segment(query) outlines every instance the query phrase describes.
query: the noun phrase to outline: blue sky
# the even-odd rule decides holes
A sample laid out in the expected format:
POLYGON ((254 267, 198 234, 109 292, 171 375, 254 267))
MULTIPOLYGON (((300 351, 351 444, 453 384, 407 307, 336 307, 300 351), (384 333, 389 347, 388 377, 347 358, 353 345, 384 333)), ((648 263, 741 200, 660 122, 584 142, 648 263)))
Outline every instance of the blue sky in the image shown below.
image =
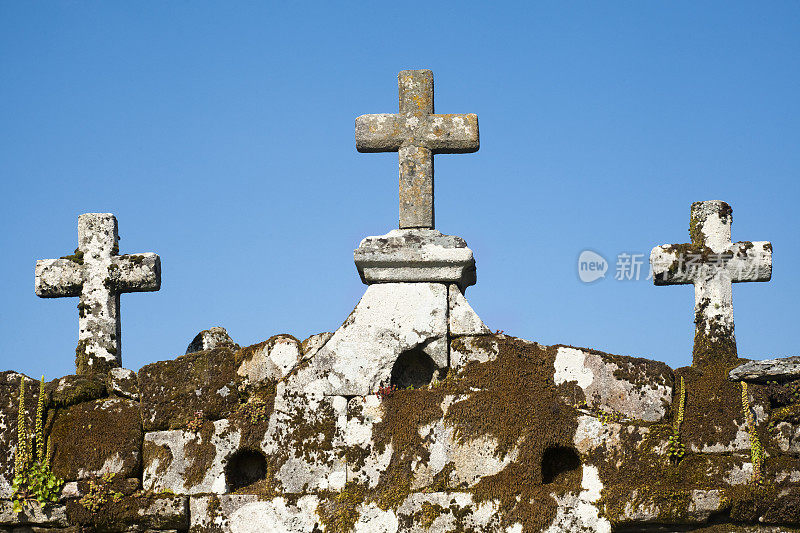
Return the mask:
POLYGON ((122 295, 124 367, 131 368, 181 355, 197 331, 220 324, 243 346, 286 332, 301 338, 338 327, 364 293, 351 256, 361 237, 386 233, 397 225, 397 155, 356 153, 353 122, 359 114, 397 111, 396 74, 404 68, 430 68, 435 72, 437 112, 479 114, 482 147, 476 154, 436 156, 436 229, 466 238, 477 259, 478 283, 466 296, 490 328, 547 344, 562 343, 663 360, 675 368, 691 362, 693 292, 691 286, 655 287, 648 281, 614 281, 615 257, 622 252, 647 254, 657 244, 686 242, 690 202, 722 198, 734 207, 733 240, 771 240, 775 250, 772 282, 735 285, 734 300, 739 354, 756 359, 800 353, 797 204, 800 190, 800 4, 793 2, 541 2, 408 4, 316 2, 65 2, 0 2, 0 166, 4 299, 0 312, 0 367, 53 378, 74 371, 78 299, 38 299, 33 292, 34 260, 67 255, 75 248, 79 213, 114 212, 119 220, 122 252, 159 252, 163 268, 161 292, 122 295), (608 277, 588 286, 577 279, 577 257, 583 249, 594 249, 612 262, 608 277))

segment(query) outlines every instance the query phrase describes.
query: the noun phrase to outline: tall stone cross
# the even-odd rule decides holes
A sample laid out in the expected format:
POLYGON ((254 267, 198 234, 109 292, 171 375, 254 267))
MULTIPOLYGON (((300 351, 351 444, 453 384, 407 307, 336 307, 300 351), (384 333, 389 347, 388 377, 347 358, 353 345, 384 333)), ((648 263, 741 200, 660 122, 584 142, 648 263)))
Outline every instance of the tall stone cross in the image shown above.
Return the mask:
POLYGON ((401 229, 420 228, 434 228, 434 176, 433 153, 469 153, 479 150, 479 134, 477 114, 434 114, 434 98, 433 75, 430 70, 407 70, 400 72, 398 77, 399 95, 399 114, 372 114, 359 116, 356 120, 356 147, 359 152, 398 152, 400 172, 400 210, 399 225, 401 229))
POLYGON ((694 202, 691 207, 689 232, 692 241, 688 244, 669 244, 656 247, 652 250, 650 258, 655 285, 695 284, 695 333, 693 353, 693 365, 699 367, 716 363, 726 364, 734 362, 738 356, 735 342, 732 294, 732 283, 745 282, 765 282, 771 280, 772 266, 772 247, 770 241, 731 243, 732 208, 726 203, 721 201, 694 202))
POLYGON ((73 255, 56 259, 37 260, 35 271, 35 291, 38 296, 47 298, 79 296, 79 340, 76 352, 77 374, 105 374, 112 368, 121 366, 121 342, 120 293, 155 291, 159 290, 161 281, 160 257, 152 252, 134 255, 118 255, 118 222, 112 213, 88 213, 78 216, 78 247, 73 255))

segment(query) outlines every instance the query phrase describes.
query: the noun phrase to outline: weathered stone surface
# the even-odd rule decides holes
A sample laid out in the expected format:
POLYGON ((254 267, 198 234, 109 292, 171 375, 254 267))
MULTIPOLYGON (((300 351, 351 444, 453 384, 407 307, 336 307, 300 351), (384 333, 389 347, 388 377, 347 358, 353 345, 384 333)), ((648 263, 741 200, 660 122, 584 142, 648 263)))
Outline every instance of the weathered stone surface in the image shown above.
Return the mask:
POLYGON ((504 531, 500 525, 497 502, 491 501, 475 502, 471 494, 467 492, 431 492, 410 494, 397 509, 396 513, 398 522, 400 526, 397 531, 405 533, 423 533, 428 532, 455 533, 463 531, 504 531))
POLYGON ((34 526, 67 527, 68 523, 65 506, 61 505, 51 504, 41 507, 37 503, 25 505, 21 513, 13 513, 13 502, 5 499, 0 499, 0 526, 18 527, 25 526, 34 526))
POLYGON ((59 411, 55 417, 50 435, 53 448, 52 466, 54 474, 66 480, 84 479, 109 473, 117 474, 124 477, 134 477, 138 474, 141 463, 141 448, 143 435, 138 405, 130 400, 119 398, 109 398, 75 405, 59 411))
POLYGON ((46 384, 46 392, 49 397, 49 401, 48 405, 52 407, 67 407, 73 405, 106 397, 108 394, 105 375, 89 375, 68 375, 54 380, 46 384))
POLYGON ((212 327, 197 334, 188 346, 185 354, 195 353, 196 352, 210 350, 218 347, 224 345, 236 346, 236 344, 229 335, 224 327, 212 327))
POLYGON ((230 518, 236 511, 245 505, 259 501, 259 496, 250 494, 231 494, 227 495, 205 495, 191 497, 189 503, 190 531, 217 532, 226 533, 231 531, 230 518))
POLYGON ((477 114, 434 114, 433 73, 429 70, 406 70, 398 74, 399 113, 362 115, 356 119, 356 146, 359 152, 398 152, 400 167, 400 228, 434 228, 433 153, 463 153, 474 152, 479 149, 479 134, 477 114))
POLYGON ((600 507, 598 503, 600 501, 603 485, 596 467, 589 465, 582 466, 581 490, 577 493, 570 493, 560 496, 554 496, 558 504, 557 514, 551 525, 544 531, 548 533, 557 533, 569 531, 591 531, 599 533, 611 533, 611 524, 607 518, 600 516, 600 507))
POLYGON ((133 370, 120 368, 114 368, 109 371, 106 382, 109 393, 113 395, 134 400, 139 400, 138 381, 138 376, 133 370))
POLYGON ((771 280, 772 266, 772 245, 768 241, 731 243, 732 208, 726 203, 718 200, 692 203, 689 232, 691 239, 691 244, 657 246, 652 250, 650 259, 655 285, 695 284, 695 343, 693 351, 693 366, 699 366, 716 363, 735 361, 737 357, 735 337, 731 283, 737 282, 765 282, 771 280))
POLYGON ((475 312, 467 301, 458 285, 452 284, 448 286, 449 315, 448 313, 449 329, 450 336, 476 335, 483 335, 492 333, 475 312))
POLYGON ((109 498, 95 510, 85 508, 78 499, 67 501, 66 510, 70 523, 79 526, 79 531, 92 531, 112 533, 144 533, 148 531, 185 531, 189 528, 188 505, 188 497, 138 492, 134 494, 127 494, 119 498, 109 498))
POLYGON ((301 357, 301 344, 293 337, 289 335, 277 335, 266 341, 240 349, 236 354, 237 374, 246 380, 250 385, 274 382, 284 377, 299 364, 301 357))
POLYGON ((281 497, 266 501, 259 501, 246 504, 240 507, 230 515, 230 532, 235 533, 262 533, 271 531, 285 533, 311 533, 315 531, 319 531, 316 527, 318 523, 316 512, 319 501, 318 497, 313 495, 299 497, 295 504, 281 497))
POLYGON ((241 433, 230 426, 229 421, 224 419, 213 422, 207 420, 197 432, 185 430, 173 430, 147 433, 144 438, 143 455, 144 470, 143 475, 143 486, 145 490, 162 491, 168 490, 177 494, 224 493, 228 490, 224 470, 229 459, 239 447, 241 433))
POLYGON ((471 362, 481 363, 494 360, 498 356, 499 350, 497 339, 493 336, 466 336, 453 339, 450 344, 450 364, 451 370, 458 372, 471 362))
POLYGON ((607 354, 602 352, 558 345, 555 361, 554 384, 574 382, 583 391, 588 405, 593 408, 617 412, 627 418, 649 421, 658 421, 665 416, 672 400, 673 386, 673 375, 671 370, 666 364, 644 359, 607 354))
POLYGON ((312 358, 330 339, 334 334, 331 332, 324 332, 319 334, 311 335, 301 343, 302 360, 306 360, 312 358))
POLYGON ((739 366, 730 371, 729 378, 734 381, 741 381, 739 380, 758 382, 791 380, 800 378, 800 356, 794 356, 790 357, 765 360, 758 360, 750 361, 739 366))
POLYGON ((355 262, 362 281, 367 284, 394 282, 428 282, 457 284, 462 290, 476 283, 476 269, 472 251, 460 237, 444 235, 434 229, 407 229, 405 230, 394 230, 383 236, 373 236, 364 238, 354 253, 355 262))
POLYGON ((238 406, 237 379, 234 352, 229 346, 222 346, 209 351, 198 352, 182 356, 170 361, 162 361, 144 366, 138 373, 143 424, 146 431, 184 428, 199 410, 206 419, 215 420, 228 417, 238 406))
POLYGON ((785 453, 796 454, 800 455, 800 425, 791 423, 785 421, 781 421, 773 426, 770 430, 770 435, 779 449, 785 453))
POLYGON ((413 364, 427 365, 433 376, 448 367, 447 324, 447 289, 445 285, 432 283, 386 283, 370 285, 358 305, 345 322, 311 360, 309 364, 291 376, 286 386, 301 391, 312 390, 325 395, 364 396, 376 391, 380 385, 391 383, 393 369, 401 354, 408 352, 413 364), (424 355, 414 355, 422 351, 424 355))
POLYGON ((102 374, 121 364, 121 346, 120 293, 156 291, 160 288, 160 260, 157 254, 119 255, 117 221, 112 213, 86 213, 78 217, 78 247, 73 255, 56 259, 40 260, 36 262, 35 279, 35 290, 37 295, 44 298, 80 296, 79 308, 79 340, 76 352, 77 374, 102 374))
POLYGON ((304 493, 323 490, 340 490, 346 483, 346 469, 344 436, 347 420, 347 399, 340 396, 323 396, 312 391, 301 392, 290 389, 280 382, 274 404, 274 410, 270 418, 267 431, 261 443, 261 450, 266 456, 273 474, 272 483, 277 490, 286 494, 304 493))
MULTIPOLYGON (((446 396, 441 406, 444 417, 431 424, 427 424, 417 429, 424 446, 424 453, 414 460, 412 490, 420 490, 433 486, 435 482, 454 488, 469 488, 485 477, 497 474, 517 458, 517 451, 513 450, 501 456, 495 439, 488 435, 473 439, 459 439, 454 428, 444 421, 450 407, 465 399, 446 396)), ((381 475, 390 464, 394 451, 391 445, 382 450, 375 446, 373 427, 384 420, 384 406, 376 394, 365 397, 356 397, 350 400, 348 408, 349 415, 345 440, 351 454, 357 449, 355 455, 361 458, 360 462, 348 465, 348 479, 372 488, 376 486, 381 475)))

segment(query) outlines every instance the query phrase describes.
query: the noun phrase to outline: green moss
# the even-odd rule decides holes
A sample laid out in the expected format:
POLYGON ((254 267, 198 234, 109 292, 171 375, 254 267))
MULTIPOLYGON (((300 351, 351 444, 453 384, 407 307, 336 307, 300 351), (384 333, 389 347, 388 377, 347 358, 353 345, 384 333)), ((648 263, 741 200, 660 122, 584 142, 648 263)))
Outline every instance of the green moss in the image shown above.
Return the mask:
POLYGON ((129 400, 114 399, 116 400, 98 400, 79 404, 63 409, 59 409, 53 420, 51 434, 53 445, 52 469, 55 474, 67 480, 74 480, 81 477, 81 472, 99 471, 109 459, 114 457, 121 462, 120 469, 125 475, 132 475, 141 470, 141 451, 143 436, 138 406, 129 400))
POLYGON ((49 382, 46 387, 46 392, 49 405, 56 408, 64 408, 69 406, 102 398, 107 396, 107 387, 104 379, 98 375, 69 375, 56 380, 49 382))
POLYGON ((421 511, 417 513, 413 516, 413 522, 419 525, 425 529, 429 529, 436 519, 444 513, 445 509, 441 506, 437 504, 432 504, 428 502, 423 502, 421 511))
POLYGON ((361 485, 350 482, 338 493, 326 493, 317 510, 321 523, 325 526, 326 533, 348 533, 353 531, 354 527, 360 516, 358 508, 365 500, 365 490, 361 485))
POLYGON ((206 420, 198 433, 193 435, 191 439, 185 443, 185 455, 188 459, 184 475, 184 478, 187 486, 196 486, 200 484, 213 464, 217 453, 216 446, 213 444, 212 439, 215 429, 214 423, 210 421, 206 420))
MULTIPOLYGON (((86 348, 90 345, 90 341, 86 339, 82 339, 78 341, 75 352, 76 373, 80 375, 107 375, 111 369, 119 366, 115 361, 93 356, 87 352, 86 348), (91 359, 92 364, 88 364, 91 359)), ((106 349, 111 355, 116 355, 116 349, 110 346, 106 349)))
MULTIPOLYGON (((108 484, 99 480, 95 480, 94 497, 85 505, 81 504, 81 500, 67 500, 66 510, 69 523, 81 531, 91 531, 106 532, 140 530, 153 528, 162 529, 183 529, 185 516, 180 512, 185 503, 184 499, 170 494, 141 491, 131 492, 130 485, 125 484, 125 480, 114 480, 108 484), (152 515, 148 514, 148 510, 153 508, 172 508, 168 514, 152 515)), ((92 489, 87 485, 82 485, 84 493, 92 489)))
POLYGON ((142 455, 150 465, 151 464, 156 461, 158 465, 155 472, 156 478, 162 478, 166 473, 169 466, 173 461, 173 455, 169 445, 159 445, 149 441, 144 441, 142 455))
POLYGON ((72 255, 62 256, 61 259, 66 259, 71 261, 77 264, 82 265, 84 264, 84 252, 77 247, 72 255))
MULTIPOLYGON (((556 348, 547 348, 503 336, 487 336, 482 349, 497 350, 497 359, 483 363, 471 362, 456 376, 452 376, 432 387, 398 391, 384 400, 383 419, 373 427, 374 453, 380 454, 391 444, 393 452, 387 469, 381 474, 376 487, 366 492, 365 500, 374 502, 383 509, 396 509, 409 497, 414 477, 414 465, 430 461, 428 446, 420 435, 419 428, 444 418, 446 424, 454 429, 457 440, 466 442, 479 438, 492 437, 497 444, 496 453, 501 458, 514 451, 517 458, 498 473, 484 478, 470 490, 476 502, 497 501, 504 527, 520 522, 525 531, 537 531, 552 522, 558 506, 553 496, 579 489, 581 474, 580 468, 563 473, 550 483, 543 485, 542 462, 544 452, 551 447, 571 448, 577 424, 577 411, 564 399, 573 397, 569 384, 555 386, 553 380, 556 348), (441 405, 446 396, 459 397, 444 414, 441 405)), ((445 469, 425 491, 464 490, 450 483, 450 469, 445 469)), ((461 339, 453 339, 452 349, 470 350, 461 339)))

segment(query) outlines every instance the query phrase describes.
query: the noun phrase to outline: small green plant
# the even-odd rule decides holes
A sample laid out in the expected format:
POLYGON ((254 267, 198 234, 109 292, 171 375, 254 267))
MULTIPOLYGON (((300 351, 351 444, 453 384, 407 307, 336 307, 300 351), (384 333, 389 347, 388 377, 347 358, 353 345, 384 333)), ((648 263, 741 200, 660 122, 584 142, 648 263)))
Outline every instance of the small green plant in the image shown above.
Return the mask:
POLYGON ((685 399, 686 395, 685 382, 683 377, 681 377, 679 396, 679 406, 677 414, 673 422, 672 433, 668 439, 668 447, 667 454, 673 461, 680 461, 685 454, 685 446, 681 440, 680 435, 680 428, 684 418, 685 399))
POLYGON ((90 480, 88 490, 78 501, 78 503, 94 514, 110 501, 116 502, 123 498, 123 494, 116 491, 112 491, 108 486, 114 481, 115 473, 106 473, 101 478, 90 480))
POLYGON ((12 483, 13 493, 12 497, 14 514, 21 512, 26 504, 36 502, 43 507, 46 503, 57 501, 64 481, 54 475, 50 467, 52 449, 50 439, 45 443, 43 424, 45 410, 44 405, 45 389, 44 376, 40 379, 39 398, 38 396, 34 443, 28 433, 25 409, 25 379, 22 375, 20 382, 17 434, 17 443, 15 461, 15 475, 12 483))
POLYGON ((616 410, 606 411, 600 408, 591 406, 584 400, 581 400, 572 406, 576 409, 582 409, 588 411, 598 418, 603 426, 613 422, 621 422, 624 418, 622 414, 616 410))
POLYGON ((250 422, 254 424, 268 420, 271 410, 269 404, 261 398, 255 397, 241 406, 241 410, 250 421, 250 422))
POLYGON ((751 448, 751 459, 753 466, 753 481, 760 485, 763 481, 762 473, 763 471, 763 462, 765 454, 758 435, 754 418, 750 405, 747 383, 741 380, 742 394, 742 405, 748 432, 750 436, 751 448))

